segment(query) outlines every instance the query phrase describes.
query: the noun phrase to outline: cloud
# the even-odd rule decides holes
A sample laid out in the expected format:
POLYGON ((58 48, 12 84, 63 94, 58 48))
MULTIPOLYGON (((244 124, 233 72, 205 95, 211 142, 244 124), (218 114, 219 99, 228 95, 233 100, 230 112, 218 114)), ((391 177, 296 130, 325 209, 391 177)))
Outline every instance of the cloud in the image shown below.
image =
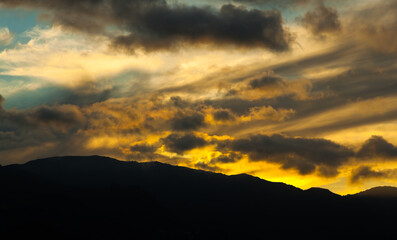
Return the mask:
POLYGON ((264 99, 256 99, 252 100, 244 99, 238 97, 234 97, 228 98, 230 97, 226 98, 210 99, 203 100, 203 104, 214 107, 214 108, 218 108, 230 110, 232 113, 240 116, 244 115, 248 115, 251 113, 251 109, 257 107, 267 106, 268 104, 268 100, 264 99))
POLYGON ((205 146, 209 144, 202 138, 190 133, 183 135, 175 134, 173 133, 162 139, 162 141, 168 151, 173 152, 180 154, 182 154, 187 151, 197 148, 200 148, 205 146))
MULTIPOLYGON (((63 154, 68 154, 68 151, 77 153, 84 152, 85 148, 83 143, 87 139, 82 130, 87 122, 87 118, 85 114, 79 107, 72 105, 57 105, 51 106, 47 105, 43 105, 34 108, 23 110, 14 110, 16 109, 7 110, 0 106, 0 150, 3 157, 3 161, 13 162, 21 159, 25 161, 37 156, 47 156, 63 154)), ((4 103, 4 98, 0 97, 0 103, 4 103)))
POLYGON ((5 104, 5 99, 1 94, 0 96, 0 111, 4 111, 3 106, 4 102, 5 104))
POLYGON ((212 165, 202 162, 198 162, 194 164, 194 167, 202 170, 216 172, 221 171, 222 169, 216 166, 212 165))
POLYGON ((247 117, 249 121, 256 120, 268 120, 276 122, 280 122, 285 120, 289 118, 295 114, 295 111, 291 109, 274 109, 273 107, 269 106, 264 106, 260 107, 254 107, 250 108, 250 112, 249 115, 245 116, 242 117, 244 121, 247 117))
POLYGON ((75 91, 79 88, 85 91, 90 90, 92 94, 96 83, 98 90, 114 90, 115 85, 121 90, 132 94, 137 91, 137 83, 148 83, 153 72, 162 71, 161 67, 164 62, 175 64, 163 55, 153 56, 143 55, 131 57, 130 55, 114 53, 109 51, 109 40, 104 37, 90 36, 67 31, 57 26, 43 28, 37 26, 17 35, 18 39, 26 39, 27 43, 19 42, 13 47, 0 52, 0 61, 2 65, 1 78, 8 80, 0 82, 2 92, 8 98, 14 93, 20 90, 26 91, 49 87, 66 87, 73 89, 75 93, 82 93, 82 91, 75 91))
POLYGON ((197 7, 182 5, 170 6, 165 0, 102 0, 96 1, 84 0, 71 3, 67 0, 45 1, 19 0, 21 1, 0 0, 6 6, 13 7, 24 6, 47 9, 53 12, 53 22, 68 28, 99 35, 109 36, 113 43, 113 47, 133 52, 138 49, 142 49, 146 51, 153 51, 167 49, 174 49, 184 45, 201 44, 230 45, 246 48, 259 47, 277 51, 283 51, 288 50, 292 37, 284 27, 280 11, 273 10, 266 11, 255 9, 249 10, 243 7, 239 7, 229 4, 222 5, 220 9, 216 10, 209 7, 197 7), (116 27, 120 31, 107 31, 108 26, 116 27))
POLYGON ((142 47, 147 51, 151 51, 161 49, 171 49, 179 47, 182 44, 188 44, 211 43, 218 45, 233 45, 246 48, 261 47, 277 51, 283 51, 289 48, 290 37, 282 25, 281 12, 275 11, 249 10, 229 4, 222 6, 218 13, 214 13, 207 9, 202 9, 194 7, 180 7, 174 8, 164 7, 156 8, 147 12, 143 18, 139 19, 137 23, 130 24, 129 27, 132 33, 126 36, 117 37, 113 43, 117 47, 127 48, 133 50, 138 47, 142 47))
POLYGON ((397 169, 395 169, 373 170, 372 167, 368 166, 360 166, 360 167, 352 171, 352 174, 349 180, 350 180, 351 183, 359 183, 365 180, 370 179, 396 179, 397 177, 397 169))
POLYGON ((7 97, 6 107, 9 108, 23 109, 32 108, 42 105, 52 105, 56 104, 61 105, 68 104, 75 105, 80 107, 84 106, 88 106, 96 102, 102 102, 112 97, 116 96, 116 87, 108 88, 101 88, 92 83, 82 83, 74 87, 70 87, 55 85, 49 85, 37 88, 32 90, 26 89, 21 90, 7 97))
POLYGON ((386 141, 383 137, 379 136, 373 136, 365 142, 361 147, 357 153, 357 157, 361 159, 368 159, 379 158, 390 159, 397 158, 397 147, 390 143, 386 141))
MULTIPOLYGON (((270 67, 279 76, 299 76, 324 70, 329 71, 341 69, 341 71, 329 76, 309 78, 311 83, 305 98, 295 98, 290 95, 277 95, 273 98, 267 99, 255 99, 250 101, 246 99, 238 99, 238 93, 228 99, 218 99, 210 101, 212 105, 227 108, 246 113, 248 109, 254 106, 271 106, 275 109, 293 109, 295 113, 286 124, 280 124, 275 131, 287 133, 292 135, 309 136, 323 136, 323 134, 365 125, 374 124, 396 119, 397 113, 395 93, 397 89, 396 72, 390 62, 396 61, 396 56, 362 47, 361 43, 351 44, 344 43, 327 51, 297 59, 284 62, 270 67)), ((263 71, 268 68, 263 67, 263 71)), ((264 89, 269 88, 267 85, 264 89)))
POLYGON ((171 119, 171 125, 173 130, 179 131, 183 131, 196 130, 204 126, 205 124, 204 119, 205 121, 204 115, 200 113, 191 113, 193 114, 189 114, 183 115, 178 113, 176 118, 171 119))
POLYGON ((219 151, 229 150, 248 155, 250 161, 265 161, 280 164, 283 169, 296 169, 302 175, 313 173, 316 169, 321 176, 332 177, 338 175, 338 168, 348 161, 355 154, 352 150, 346 147, 325 139, 303 138, 293 138, 275 134, 271 136, 263 135, 256 135, 246 138, 223 142, 218 144, 219 151))
POLYGON ((286 85, 286 84, 280 77, 272 76, 265 76, 263 77, 254 79, 249 81, 249 86, 254 89, 261 88, 271 87, 279 85, 282 85, 279 87, 282 87, 286 85))
POLYGON ((69 125, 73 125, 77 123, 80 123, 84 121, 84 117, 77 106, 71 105, 64 105, 60 106, 41 106, 34 109, 29 113, 29 117, 35 121, 45 124, 52 124, 69 125))
POLYGON ((6 27, 2 27, 4 28, 0 28, 0 45, 4 45, 6 46, 10 44, 13 40, 14 38, 14 34, 10 32, 8 28, 6 27))
MULTIPOLYGON (((85 117, 81 111, 80 108, 74 105, 55 105, 53 106, 43 105, 32 109, 22 110, 6 110, 0 105, 0 122, 4 122, 8 125, 17 128, 34 128, 39 127, 50 126, 56 129, 65 127, 69 127, 77 125, 82 123, 85 121, 85 117)), ((4 103, 6 101, 1 97, 0 103, 4 103)))
POLYGON ((397 45, 395 28, 397 28, 397 0, 390 0, 385 2, 376 2, 367 4, 366 6, 353 13, 352 22, 350 31, 355 31, 360 41, 368 43, 373 48, 386 53, 397 53, 397 45))
POLYGON ((235 120, 235 118, 231 112, 227 110, 218 110, 213 113, 214 120, 215 119, 217 121, 231 121, 235 120))
POLYGON ((309 11, 305 14, 301 20, 302 24, 314 34, 320 36, 327 33, 332 33, 337 32, 341 30, 341 24, 339 19, 338 12, 334 9, 330 7, 326 7, 323 3, 320 3, 314 11, 309 11))
POLYGON ((191 103, 190 103, 187 101, 183 99, 179 96, 172 96, 170 99, 170 101, 175 107, 182 108, 188 107, 191 103))
POLYGON ((313 98, 317 98, 319 97, 311 93, 312 89, 312 82, 306 79, 285 79, 275 74, 271 71, 265 71, 259 74, 254 74, 242 80, 235 83, 231 83, 229 87, 221 90, 227 90, 225 97, 230 97, 228 96, 237 97, 253 100, 256 99, 268 99, 285 96, 296 99, 303 100, 313 98))
POLYGON ((134 152, 147 153, 153 153, 155 152, 157 148, 156 147, 152 145, 140 144, 136 144, 132 146, 131 145, 130 150, 134 152))
POLYGON ((241 154, 233 152, 231 152, 227 154, 223 154, 217 157, 212 159, 210 162, 211 164, 222 163, 234 163, 240 160, 243 156, 241 154))
POLYGON ((129 147, 129 149, 130 153, 126 154, 126 158, 130 160, 137 161, 147 160, 154 161, 152 160, 158 161, 160 160, 164 162, 169 162, 178 163, 179 159, 175 159, 156 153, 157 149, 161 146, 158 146, 159 144, 150 145, 145 143, 138 143, 129 147))
MULTIPOLYGON (((302 5, 307 4, 313 2, 313 0, 233 0, 231 2, 239 3, 241 4, 256 5, 269 4, 273 6, 275 5, 275 6, 283 8, 286 7, 295 7, 298 5, 302 5)), ((231 1, 221 0, 217 0, 220 1, 225 2, 229 2, 231 1)))

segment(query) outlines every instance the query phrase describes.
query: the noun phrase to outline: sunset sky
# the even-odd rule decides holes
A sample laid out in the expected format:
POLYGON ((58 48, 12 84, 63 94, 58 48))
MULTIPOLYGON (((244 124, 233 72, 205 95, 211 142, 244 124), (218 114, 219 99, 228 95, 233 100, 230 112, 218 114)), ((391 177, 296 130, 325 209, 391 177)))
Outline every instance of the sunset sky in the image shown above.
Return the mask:
POLYGON ((53 156, 76 155, 104 155, 122 160, 155 161, 228 174, 247 173, 267 180, 287 183, 302 188, 323 187, 340 194, 354 193, 374 186, 385 185, 397 186, 397 0, 142 0, 0 0, 0 164, 5 165, 53 156))

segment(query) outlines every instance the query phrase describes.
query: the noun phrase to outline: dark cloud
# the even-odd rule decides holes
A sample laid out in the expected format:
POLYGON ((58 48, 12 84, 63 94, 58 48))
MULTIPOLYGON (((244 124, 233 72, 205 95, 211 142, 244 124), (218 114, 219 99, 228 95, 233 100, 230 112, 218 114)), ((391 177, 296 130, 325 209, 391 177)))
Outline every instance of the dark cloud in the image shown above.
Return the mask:
POLYGON ((217 110, 219 111, 215 111, 213 114, 214 119, 218 121, 231 121, 235 119, 235 118, 231 112, 226 110, 217 110))
POLYGON ((354 152, 350 149, 346 147, 325 139, 299 138, 292 138, 279 135, 274 135, 270 136, 264 135, 257 135, 244 139, 239 139, 218 144, 218 148, 222 151, 226 149, 248 155, 251 161, 266 161, 280 164, 283 169, 297 169, 301 175, 312 173, 317 169, 320 175, 330 177, 338 174, 338 167, 347 162, 349 158, 354 156, 354 152))
POLYGON ((172 162, 177 163, 178 161, 177 159, 173 159, 163 155, 156 153, 156 150, 161 146, 142 144, 135 144, 131 146, 130 146, 129 150, 132 152, 126 155, 127 159, 135 161, 149 160, 151 161, 156 160, 160 160, 166 162, 172 162))
POLYGON ((271 76, 265 76, 261 78, 256 78, 252 80, 249 82, 249 86, 254 89, 277 85, 282 85, 280 86, 286 85, 284 81, 279 77, 271 76))
MULTIPOLYGON (((51 106, 45 105, 25 110, 14 110, 16 109, 7 110, 0 104, 0 149, 3 150, 29 146, 41 145, 53 141, 66 139, 75 133, 83 126, 86 121, 86 118, 84 114, 78 106, 70 105, 57 105, 51 106)), ((4 104, 4 98, 0 96, 0 102, 4 104)))
MULTIPOLYGON (((0 109, 0 122, 3 128, 8 126, 10 129, 27 128, 35 128, 43 126, 50 126, 55 129, 59 128, 62 129, 66 126, 72 126, 81 124, 85 121, 85 117, 78 106, 72 105, 55 105, 51 106, 47 105, 44 105, 30 109, 24 110, 5 110, 1 104, 0 109)), ((5 102, 4 98, 0 97, 0 102, 4 103, 5 102)), ((0 128, 1 131, 1 125, 0 128)))
POLYGON ((284 8, 287 7, 295 7, 298 5, 302 5, 310 3, 318 0, 233 0, 229 1, 225 0, 218 0, 216 1, 227 2, 232 2, 241 4, 254 5, 267 5, 284 8))
POLYGON ((362 166, 352 171, 352 174, 349 180, 350 180, 351 183, 358 183, 364 181, 362 180, 371 179, 395 179, 397 176, 397 169, 393 169, 377 170, 373 170, 371 167, 367 166, 362 166))
POLYGON ((87 142, 87 135, 79 130, 83 130, 87 121, 85 114, 78 106, 70 105, 56 105, 52 106, 44 105, 30 109, 22 110, 14 110, 16 109, 7 110, 0 106, 0 148, 1 154, 0 161, 3 163, 10 163, 21 162, 40 157, 59 155, 82 154, 87 154, 88 150, 84 147, 87 142))
POLYGON ((170 102, 176 107, 181 108, 186 108, 184 107, 190 106, 188 105, 192 103, 188 103, 190 102, 184 100, 179 96, 173 96, 170 98, 170 102))
POLYGON ((334 9, 330 7, 326 7, 323 3, 320 3, 318 7, 313 11, 309 11, 305 14, 301 20, 303 25, 310 30, 313 34, 317 35, 321 35, 325 33, 329 33, 336 32, 341 30, 341 24, 339 20, 338 12, 334 9))
POLYGON ((228 154, 223 154, 217 157, 218 158, 213 158, 210 163, 214 164, 219 163, 233 163, 239 161, 242 157, 242 155, 234 152, 232 152, 228 154))
POLYGON ((217 108, 220 108, 227 109, 238 115, 245 115, 249 114, 250 110, 250 108, 264 106, 266 101, 267 100, 260 99, 262 100, 254 100, 250 101, 250 100, 243 99, 236 97, 231 98, 209 99, 203 101, 203 104, 217 108))
POLYGON ((276 51, 283 51, 289 49, 289 44, 292 36, 283 27, 281 12, 274 10, 265 11, 256 9, 249 10, 243 7, 239 7, 229 4, 224 5, 218 10, 207 7, 194 7, 183 5, 170 6, 165 0, 82 0, 78 1, 60 0, 35 1, 31 0, 1 0, 0 2, 10 7, 25 6, 48 9, 53 12, 53 21, 63 26, 81 31, 110 36, 114 47, 134 52, 138 48, 142 48, 147 51, 153 51, 163 49, 174 49, 186 44, 194 44, 209 43, 219 45, 233 45, 246 48, 261 47, 276 51), (107 26, 116 26, 128 34, 116 35, 106 30, 107 26))
POLYGON ((147 153, 153 153, 155 152, 157 148, 156 147, 152 145, 140 144, 136 144, 132 146, 131 145, 130 150, 134 152, 147 153))
POLYGON ((175 8, 163 7, 157 7, 145 13, 142 19, 135 23, 129 25, 131 35, 117 37, 114 42, 115 46, 134 50, 135 48, 142 47, 148 51, 163 49, 177 48, 181 44, 213 43, 219 45, 230 44, 242 47, 250 48, 255 47, 262 47, 277 51, 288 50, 290 38, 282 25, 281 13, 277 11, 248 10, 244 8, 231 5, 223 5, 217 14, 210 9, 192 7, 179 7, 175 8))
POLYGON ((188 151, 196 148, 200 148, 205 146, 208 144, 205 139, 204 139, 193 134, 189 133, 189 134, 182 135, 176 134, 171 134, 164 138, 162 140, 167 150, 173 152, 180 154, 182 154, 186 151, 188 151))
POLYGON ((194 167, 202 170, 216 172, 222 170, 222 169, 216 166, 212 165, 202 162, 197 162, 194 166, 194 167))
POLYGON ((35 121, 45 124, 50 124, 73 125, 84 121, 84 116, 76 106, 72 105, 63 105, 61 106, 41 106, 36 108, 29 112, 27 117, 35 121))
POLYGON ((386 141, 383 137, 379 136, 373 136, 365 142, 362 146, 357 153, 357 157, 362 159, 381 158, 389 159, 392 158, 397 158, 397 147, 390 143, 386 141))
POLYGON ((178 116, 171 120, 171 126, 173 130, 179 131, 183 131, 196 130, 205 125, 204 119, 204 115, 200 113, 187 114, 185 115, 181 113, 177 115, 181 115, 183 116, 178 116))
POLYGON ((3 105, 5 101, 5 99, 1 94, 0 96, 0 110, 4 109, 3 108, 3 105))

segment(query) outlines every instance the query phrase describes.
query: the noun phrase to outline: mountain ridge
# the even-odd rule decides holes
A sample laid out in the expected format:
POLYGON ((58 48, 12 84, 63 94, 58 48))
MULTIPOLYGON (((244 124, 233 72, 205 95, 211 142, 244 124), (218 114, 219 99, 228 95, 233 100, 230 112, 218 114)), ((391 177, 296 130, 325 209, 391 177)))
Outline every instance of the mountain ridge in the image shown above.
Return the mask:
POLYGON ((82 159, 86 160, 90 159, 95 161, 102 160, 106 160, 116 163, 140 165, 143 167, 153 165, 164 166, 183 169, 187 169, 203 173, 216 174, 232 177, 246 176, 254 179, 255 178, 259 180, 264 181, 270 183, 282 184, 293 187, 299 189, 303 191, 315 191, 319 192, 322 190, 327 190, 322 193, 328 192, 331 194, 341 196, 367 195, 371 194, 372 196, 376 193, 385 194, 378 191, 372 191, 375 190, 388 190, 395 190, 397 193, 397 187, 391 186, 378 186, 370 188, 354 193, 343 195, 332 192, 330 189, 319 187, 312 187, 308 189, 303 189, 299 188, 287 183, 281 182, 274 182, 245 173, 235 174, 230 175, 221 173, 217 173, 209 171, 197 169, 193 169, 188 167, 181 166, 177 166, 170 164, 157 161, 144 162, 132 161, 123 161, 113 158, 104 156, 96 155, 90 155, 88 156, 59 156, 44 158, 37 159, 33 160, 20 164, 13 164, 2 166, 1 167, 13 166, 28 165, 32 165, 44 162, 57 160, 66 161, 82 159))
MULTIPOLYGON (((170 164, 157 161, 144 162, 132 161, 124 161, 118 160, 114 158, 104 156, 96 155, 91 155, 89 156, 59 156, 32 160, 22 164, 12 164, 15 166, 30 166, 41 165, 49 163, 52 164, 56 163, 56 161, 60 161, 64 163, 71 164, 71 161, 81 161, 77 164, 81 165, 82 161, 86 161, 85 163, 89 163, 87 161, 95 161, 95 165, 96 167, 101 160, 103 163, 107 161, 113 163, 121 165, 121 167, 130 167, 130 165, 144 169, 145 168, 152 167, 160 167, 172 169, 179 169, 184 171, 188 171, 216 176, 222 176, 234 178, 247 179, 253 180, 265 183, 276 184, 286 186, 304 191, 304 190, 289 184, 282 182, 275 182, 264 179, 245 173, 235 174, 229 175, 221 173, 217 173, 209 171, 197 169, 181 166, 177 166, 170 164)), ((333 192, 327 189, 330 192, 334 194, 333 192)))
POLYGON ((321 188, 300 189, 288 184, 268 181, 246 174, 228 175, 166 164, 158 162, 124 162, 112 158, 97 156, 68 156, 33 160, 24 164, 7 165, 0 168, 0 230, 11 237, 20 232, 19 238, 30 236, 33 232, 42 239, 130 239, 130 230, 134 229, 135 239, 262 239, 264 234, 281 239, 296 237, 315 239, 323 235, 340 239, 372 236, 381 238, 396 237, 393 218, 397 213, 394 200, 380 196, 379 198, 369 198, 358 195, 350 196, 341 196, 321 188), (43 236, 43 225, 47 235, 43 236))

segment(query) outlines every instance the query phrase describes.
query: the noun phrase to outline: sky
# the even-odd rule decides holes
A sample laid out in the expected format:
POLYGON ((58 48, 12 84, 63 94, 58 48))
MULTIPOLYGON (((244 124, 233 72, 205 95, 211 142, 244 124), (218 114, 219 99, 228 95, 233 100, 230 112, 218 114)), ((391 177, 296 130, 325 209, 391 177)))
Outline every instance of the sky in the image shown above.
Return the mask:
POLYGON ((42 0, 0 0, 0 164, 5 165, 53 156, 76 155, 103 155, 127 161, 154 161, 227 174, 247 173, 271 181, 284 182, 301 188, 322 187, 340 194, 354 193, 371 187, 385 185, 397 186, 397 31, 397 0, 233 0, 42 0))

